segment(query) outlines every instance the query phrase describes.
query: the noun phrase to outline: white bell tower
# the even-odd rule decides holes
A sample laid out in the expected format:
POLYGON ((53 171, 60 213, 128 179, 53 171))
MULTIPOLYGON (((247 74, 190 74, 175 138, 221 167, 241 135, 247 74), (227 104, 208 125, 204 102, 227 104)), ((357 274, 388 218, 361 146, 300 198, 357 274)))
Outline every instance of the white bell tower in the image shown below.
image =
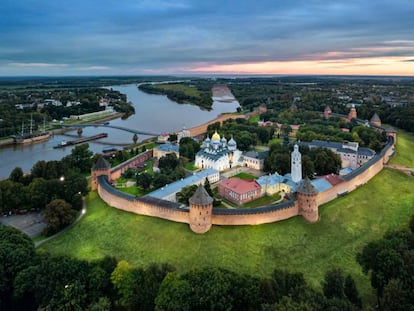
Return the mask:
POLYGON ((302 180, 302 172, 301 157, 301 153, 299 152, 299 148, 297 144, 294 145, 294 150, 291 154, 291 173, 292 181, 296 183, 302 180))

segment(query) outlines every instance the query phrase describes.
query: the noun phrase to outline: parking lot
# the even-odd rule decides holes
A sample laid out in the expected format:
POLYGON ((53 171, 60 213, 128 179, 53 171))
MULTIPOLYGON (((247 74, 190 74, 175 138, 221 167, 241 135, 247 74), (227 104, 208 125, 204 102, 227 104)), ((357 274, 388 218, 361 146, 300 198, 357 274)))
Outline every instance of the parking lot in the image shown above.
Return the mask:
POLYGON ((18 229, 22 231, 32 238, 40 235, 46 226, 46 225, 42 220, 41 214, 37 212, 32 212, 34 213, 29 213, 22 215, 0 216, 0 223, 5 224, 3 225, 11 226, 18 229))

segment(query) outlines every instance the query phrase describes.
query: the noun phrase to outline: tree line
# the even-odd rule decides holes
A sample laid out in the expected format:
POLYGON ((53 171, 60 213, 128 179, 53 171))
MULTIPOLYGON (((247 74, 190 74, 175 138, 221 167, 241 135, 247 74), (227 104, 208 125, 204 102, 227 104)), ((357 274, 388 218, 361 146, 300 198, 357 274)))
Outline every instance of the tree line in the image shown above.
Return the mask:
POLYGON ((167 89, 157 86, 157 84, 140 84, 139 89, 144 92, 151 94, 160 94, 165 95, 171 100, 181 104, 188 103, 196 105, 203 109, 207 110, 211 110, 213 102, 212 98, 211 89, 211 84, 208 84, 207 87, 200 82, 191 81, 191 85, 195 86, 199 92, 199 96, 194 96, 186 93, 180 90, 167 89))
MULTIPOLYGON (((301 154, 302 170, 302 175, 313 179, 315 175, 325 175, 333 173, 337 175, 341 167, 341 159, 339 155, 328 149, 324 148, 310 148, 306 146, 299 146, 299 150, 301 154)), ((290 155, 293 150, 293 145, 276 144, 272 144, 268 154, 264 160, 264 166, 263 170, 266 172, 272 173, 276 172, 281 175, 284 175, 291 172, 291 159, 290 155)))
POLYGON ((57 256, 35 251, 32 241, 26 235, 11 227, 0 226, 0 309, 9 310, 155 310, 163 311, 188 310, 264 310, 359 310, 363 307, 381 310, 412 310, 414 303, 412 293, 414 289, 412 255, 414 251, 414 216, 410 222, 410 230, 404 229, 388 232, 378 240, 368 243, 356 257, 364 272, 368 274, 373 288, 377 294, 377 305, 370 306, 363 301, 358 291, 358 285, 351 275, 347 275, 338 267, 327 270, 318 290, 311 287, 300 272, 275 269, 271 275, 265 277, 243 274, 216 267, 207 267, 185 272, 177 272, 173 266, 166 264, 152 264, 145 267, 135 267, 124 261, 109 257, 89 262, 64 256, 57 256))
POLYGON ((81 210, 82 206, 82 197, 88 193, 88 185, 85 174, 90 172, 93 161, 92 154, 89 150, 88 144, 83 144, 72 149, 71 154, 58 161, 39 161, 35 163, 29 174, 24 174, 20 167, 16 167, 11 173, 8 179, 0 180, 0 210, 3 215, 10 215, 16 213, 24 213, 28 211, 39 211, 43 212, 44 219, 48 226, 44 233, 47 235, 53 234, 71 223, 74 219, 77 212, 81 210))

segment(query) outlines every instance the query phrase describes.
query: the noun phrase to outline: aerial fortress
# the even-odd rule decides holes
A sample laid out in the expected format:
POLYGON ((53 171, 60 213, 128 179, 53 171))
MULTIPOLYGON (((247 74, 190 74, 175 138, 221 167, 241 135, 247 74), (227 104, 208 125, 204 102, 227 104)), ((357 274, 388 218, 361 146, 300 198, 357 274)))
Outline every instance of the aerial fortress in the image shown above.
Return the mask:
MULTIPOLYGON (((212 225, 255 225, 275 222, 300 215, 310 222, 316 222, 319 218, 319 206, 346 194, 366 183, 383 169, 390 157, 394 152, 394 146, 396 139, 396 131, 386 131, 388 141, 381 151, 350 173, 342 177, 343 181, 319 192, 307 177, 302 180, 301 171, 300 155, 296 144, 292 156, 291 175, 297 185, 287 200, 279 204, 253 208, 233 209, 213 208, 213 200, 200 183, 194 195, 189 199, 189 206, 149 196, 137 197, 122 192, 113 187, 111 183, 118 178, 123 171, 151 158, 153 151, 149 150, 112 169, 106 160, 100 158, 92 169, 91 176, 92 190, 97 190, 101 198, 110 206, 126 211, 188 224, 193 232, 202 233, 209 231, 212 225)), ((386 130, 378 127, 379 130, 386 130)))

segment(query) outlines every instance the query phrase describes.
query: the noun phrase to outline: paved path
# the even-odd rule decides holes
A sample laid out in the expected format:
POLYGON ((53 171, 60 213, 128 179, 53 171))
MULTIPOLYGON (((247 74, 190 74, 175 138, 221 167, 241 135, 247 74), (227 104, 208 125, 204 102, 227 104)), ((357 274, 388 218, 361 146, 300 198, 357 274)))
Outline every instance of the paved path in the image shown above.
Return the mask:
POLYGON ((86 213, 86 203, 84 197, 83 199, 83 206, 81 211, 79 215, 75 221, 70 225, 62 230, 51 236, 42 240, 35 242, 35 248, 39 247, 39 246, 48 241, 60 235, 69 230, 83 218, 86 213))
POLYGON ((394 164, 385 164, 384 167, 400 171, 408 175, 413 176, 414 176, 414 168, 410 168, 402 165, 394 164))

